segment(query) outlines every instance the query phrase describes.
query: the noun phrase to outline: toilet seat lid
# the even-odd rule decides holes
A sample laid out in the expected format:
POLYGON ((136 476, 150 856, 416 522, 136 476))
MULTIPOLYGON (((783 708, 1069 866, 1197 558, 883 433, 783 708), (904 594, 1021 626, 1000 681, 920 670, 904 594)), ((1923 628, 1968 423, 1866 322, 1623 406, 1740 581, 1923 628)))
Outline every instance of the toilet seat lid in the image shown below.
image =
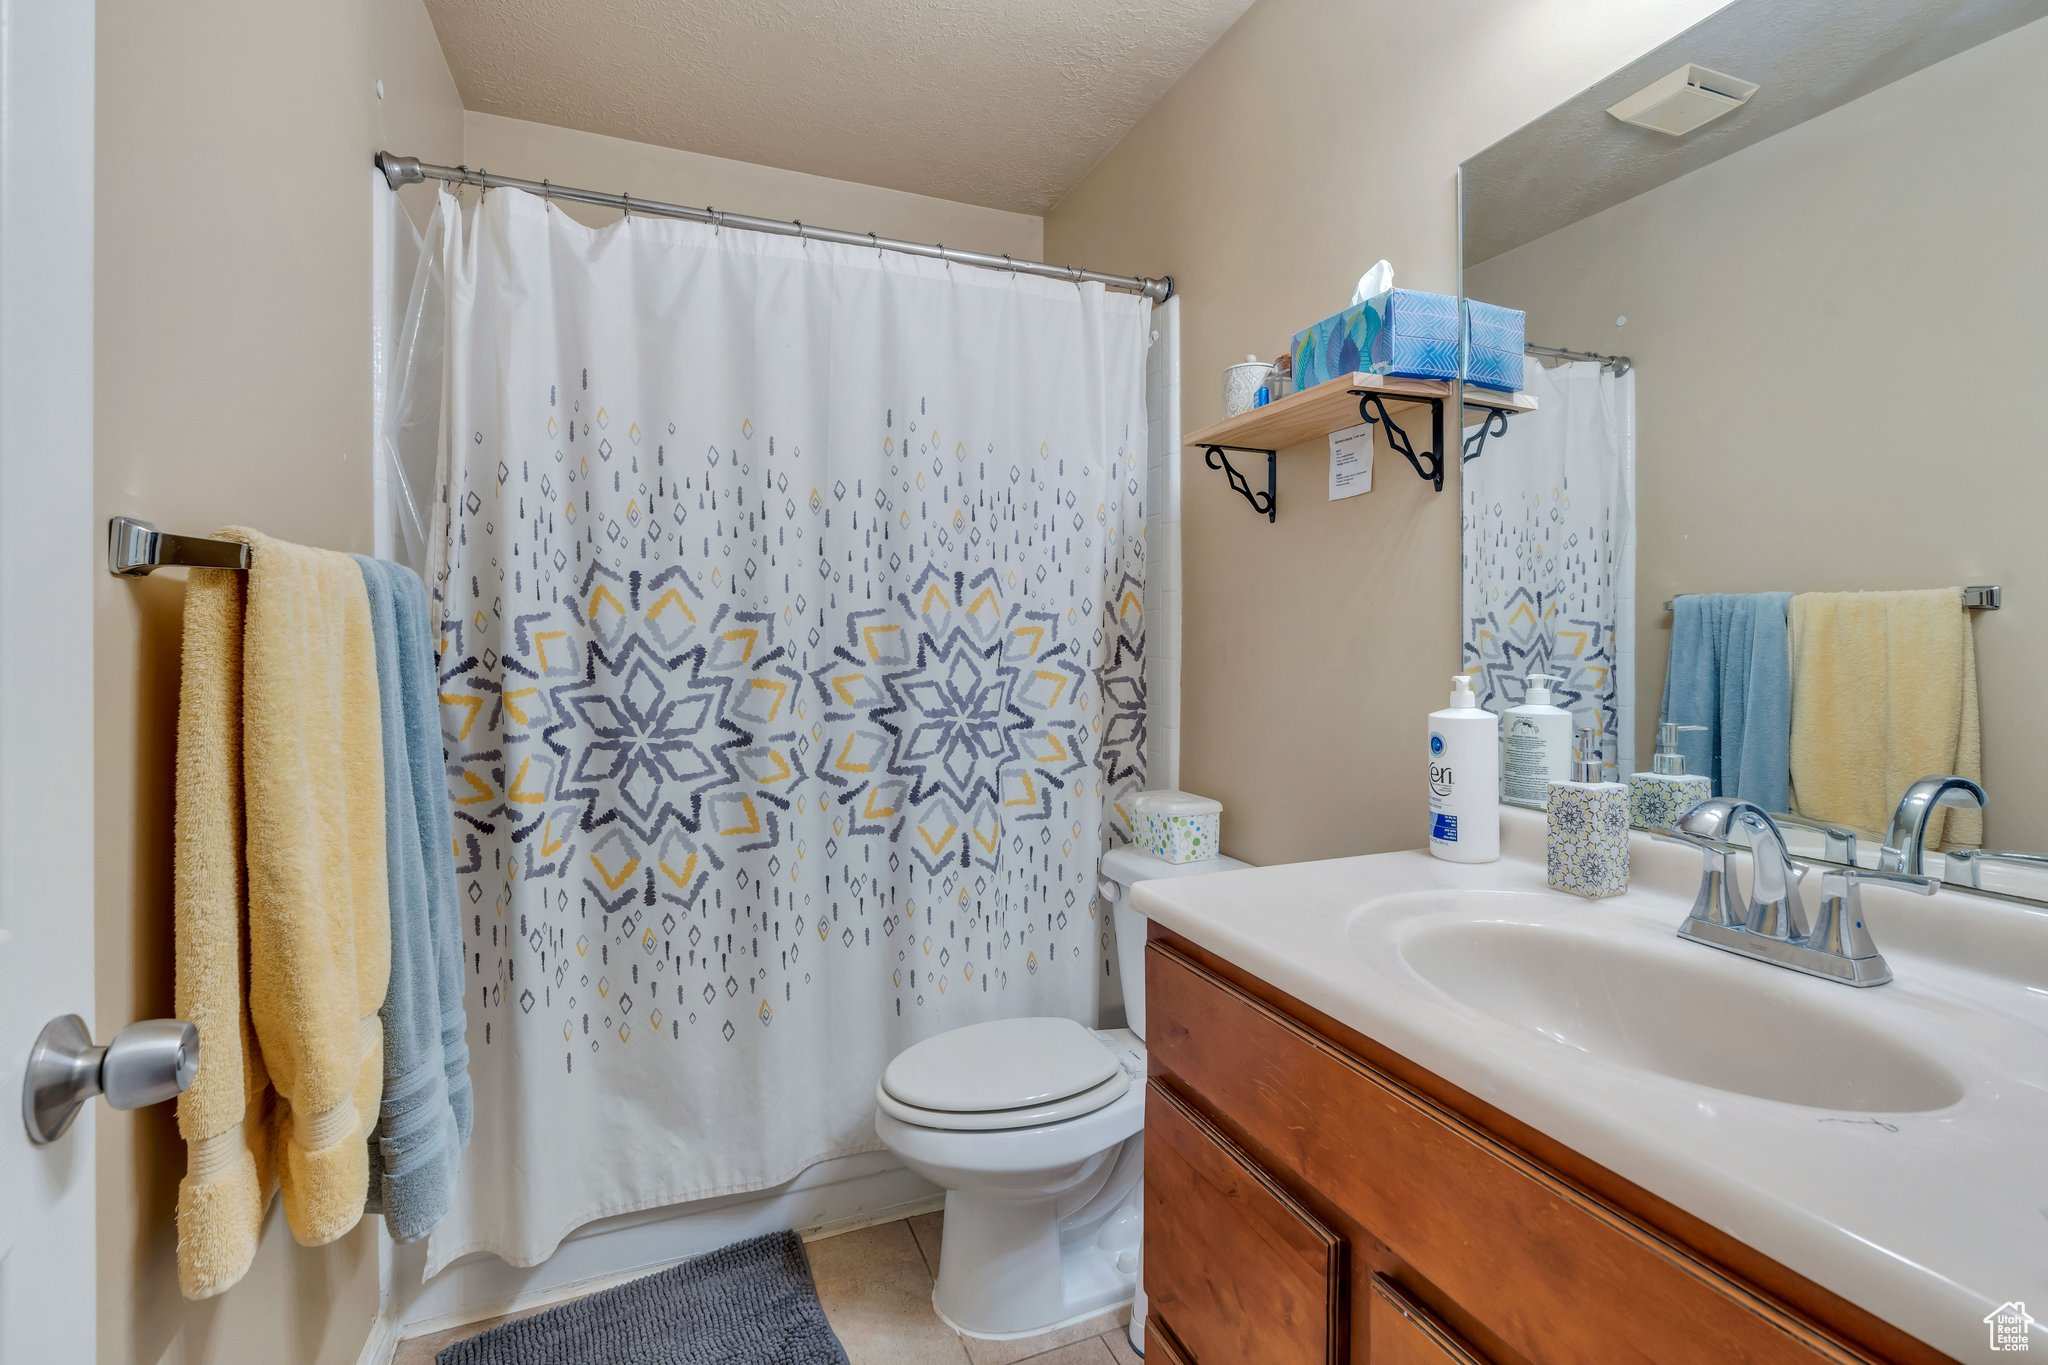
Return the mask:
POLYGON ((1115 1056, 1092 1032, 1071 1019, 1042 1017, 995 1020, 954 1029, 911 1046, 889 1063, 881 1082, 882 1091, 910 1108, 943 1113, 978 1113, 1036 1108, 1088 1092, 1123 1074, 1115 1056))

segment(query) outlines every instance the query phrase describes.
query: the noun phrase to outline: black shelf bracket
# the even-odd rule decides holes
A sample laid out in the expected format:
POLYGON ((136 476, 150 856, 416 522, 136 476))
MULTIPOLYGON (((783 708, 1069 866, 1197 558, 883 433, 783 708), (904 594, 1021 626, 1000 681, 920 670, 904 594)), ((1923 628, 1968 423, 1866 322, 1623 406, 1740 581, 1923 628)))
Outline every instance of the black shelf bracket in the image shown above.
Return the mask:
POLYGON ((1223 470, 1229 485, 1249 503, 1255 511, 1263 514, 1270 524, 1276 520, 1277 491, 1276 450, 1213 445, 1206 446, 1205 463, 1209 468, 1223 470), (1246 478, 1229 460, 1226 451, 1236 451, 1242 454, 1264 455, 1266 462, 1266 487, 1262 494, 1254 490, 1246 478))
POLYGON ((1380 394, 1371 391, 1354 389, 1349 391, 1360 398, 1359 407, 1362 422, 1383 426, 1393 449, 1407 460, 1421 478, 1432 483, 1435 491, 1442 492, 1444 477, 1442 450, 1444 445, 1443 424, 1443 401, 1439 398, 1411 400, 1428 403, 1431 410, 1432 441, 1430 450, 1417 453, 1405 430, 1393 420, 1380 394))
POLYGON ((1466 434, 1463 441, 1463 461, 1467 463, 1479 459, 1489 436, 1505 434, 1509 416, 1508 410, 1477 403, 1467 402, 1466 407, 1484 410, 1487 415, 1474 430, 1466 434))

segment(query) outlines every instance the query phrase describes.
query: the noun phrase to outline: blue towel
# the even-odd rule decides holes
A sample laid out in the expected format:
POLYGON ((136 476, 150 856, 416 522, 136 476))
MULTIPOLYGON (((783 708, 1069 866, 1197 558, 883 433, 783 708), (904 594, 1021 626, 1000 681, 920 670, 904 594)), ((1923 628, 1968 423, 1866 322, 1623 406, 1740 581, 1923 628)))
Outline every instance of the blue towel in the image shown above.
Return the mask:
POLYGON ((452 861, 451 827, 440 742, 436 677, 424 586, 415 574, 400 566, 357 555, 370 600, 382 721, 391 935, 391 979, 382 1011, 384 1083, 379 1119, 370 1141, 370 1210, 382 1212, 395 1241, 414 1241, 430 1232, 449 1210, 460 1153, 470 1134, 472 1110, 462 993, 460 929, 452 861))
POLYGON ((1788 620, 1790 593, 1689 595, 1674 600, 1674 626, 1662 710, 1665 721, 1706 727, 1704 733, 1680 734, 1680 746, 1690 771, 1711 776, 1714 794, 1750 800, 1770 811, 1789 810, 1791 689, 1788 620))

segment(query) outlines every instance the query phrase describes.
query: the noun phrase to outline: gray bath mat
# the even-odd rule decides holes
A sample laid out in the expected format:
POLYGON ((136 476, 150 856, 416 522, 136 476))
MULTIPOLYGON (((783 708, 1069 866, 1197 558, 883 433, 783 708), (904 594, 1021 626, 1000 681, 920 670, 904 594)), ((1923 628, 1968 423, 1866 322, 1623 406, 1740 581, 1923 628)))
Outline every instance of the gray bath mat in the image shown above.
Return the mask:
POLYGON ((439 1351, 436 1365, 848 1365, 848 1358, 822 1311, 800 1238, 790 1231, 740 1242, 660 1272, 488 1331, 439 1351))

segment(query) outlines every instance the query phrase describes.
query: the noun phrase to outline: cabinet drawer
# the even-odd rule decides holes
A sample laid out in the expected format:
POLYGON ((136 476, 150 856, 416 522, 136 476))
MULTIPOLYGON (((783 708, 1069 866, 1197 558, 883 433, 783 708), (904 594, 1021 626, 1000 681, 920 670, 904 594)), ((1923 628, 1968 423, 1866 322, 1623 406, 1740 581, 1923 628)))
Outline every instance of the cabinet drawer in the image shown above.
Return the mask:
POLYGON ((1228 1122, 1278 1175, 1326 1200, 1371 1233, 1437 1294, 1470 1314, 1508 1349, 1533 1361, 1779 1362, 1867 1360, 1664 1236, 1632 1220, 1501 1141, 1208 972, 1169 945, 1153 941, 1147 960, 1148 1047, 1153 1066, 1228 1122))
POLYGON ((1144 1280, 1150 1304, 1195 1365, 1259 1362, 1263 1365, 1332 1365, 1339 1360, 1343 1274, 1341 1242, 1246 1156, 1170 1090, 1153 1083, 1147 1098, 1144 1164, 1144 1280))
POLYGON ((1474 1353, 1440 1322, 1383 1277, 1373 1276, 1368 1315, 1369 1365, 1486 1365, 1483 1359, 1474 1353))

